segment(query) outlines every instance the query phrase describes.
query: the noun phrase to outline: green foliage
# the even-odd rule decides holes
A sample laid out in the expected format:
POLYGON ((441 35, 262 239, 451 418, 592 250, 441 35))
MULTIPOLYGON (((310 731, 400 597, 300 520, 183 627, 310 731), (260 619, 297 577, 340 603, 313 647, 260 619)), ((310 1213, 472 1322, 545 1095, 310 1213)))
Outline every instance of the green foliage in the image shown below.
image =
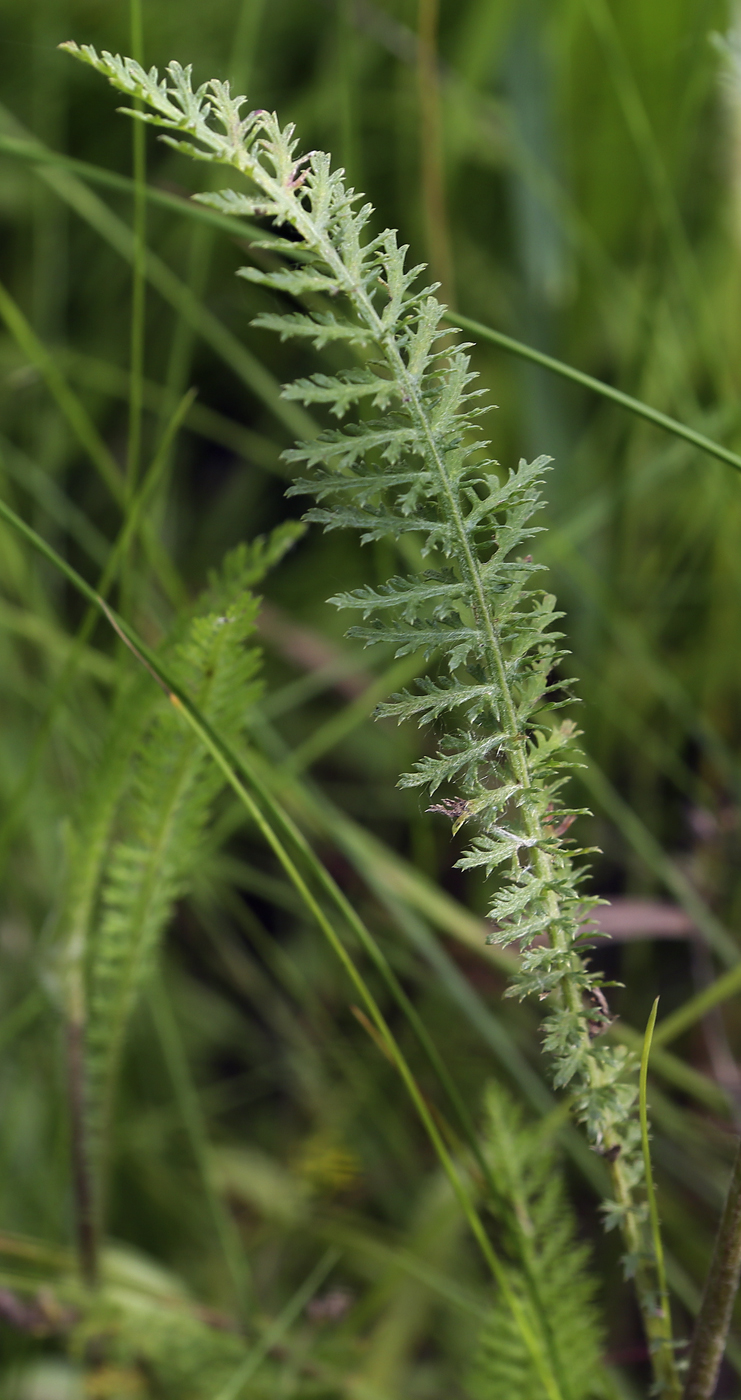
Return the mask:
MULTIPOLYGON (((610 1383, 602 1361, 605 1331, 596 1302, 597 1286, 589 1270, 589 1249, 579 1241, 576 1223, 553 1146, 544 1135, 543 1127, 524 1123, 522 1112, 497 1085, 487 1091, 484 1147, 498 1193, 491 1204, 508 1262, 510 1283, 540 1328, 544 1348, 552 1355, 557 1376, 568 1400, 584 1400, 609 1393, 610 1383)), ((524 1400, 540 1400, 543 1385, 511 1322, 511 1313, 496 1300, 482 1332, 469 1384, 474 1400, 507 1400, 514 1395, 524 1400)))
POLYGON ((398 696, 383 713, 418 716, 422 702, 463 717, 435 757, 425 759, 402 781, 436 790, 452 782, 455 795, 445 800, 458 826, 470 820, 478 832, 461 864, 504 870, 489 911, 501 943, 518 941, 523 951, 514 989, 519 996, 559 994, 544 1027, 557 1087, 569 1087, 594 1145, 619 1157, 622 1198, 611 1209, 624 1218, 642 1174, 634 1112, 636 1088, 624 1078, 628 1057, 624 1049, 593 1041, 607 1020, 598 998, 599 976, 587 969, 579 950, 586 910, 572 858, 558 832, 575 814, 559 798, 566 775, 575 762, 573 723, 556 721, 553 700, 564 684, 552 674, 561 656, 553 625, 555 600, 530 587, 537 566, 523 551, 533 536, 545 459, 521 466, 500 483, 476 425, 482 409, 464 350, 444 347, 443 308, 430 287, 414 290, 421 268, 406 268, 406 252, 391 230, 369 239, 365 233, 372 210, 345 183, 324 152, 298 156, 293 126, 281 129, 275 116, 259 111, 242 118, 243 101, 217 80, 192 90, 190 71, 173 62, 164 80, 134 63, 70 44, 67 48, 155 109, 141 118, 182 134, 177 149, 234 167, 247 177, 256 193, 202 195, 200 200, 228 213, 268 217, 277 229, 289 224, 301 241, 271 235, 270 247, 301 258, 302 267, 254 274, 262 284, 281 293, 329 292, 335 310, 258 316, 256 324, 323 344, 340 339, 373 353, 371 364, 334 378, 325 375, 292 385, 291 394, 310 404, 318 393, 341 417, 352 403, 367 398, 388 408, 383 421, 359 419, 289 451, 288 461, 317 469, 311 478, 295 480, 288 494, 312 492, 323 503, 305 517, 328 528, 359 529, 362 543, 413 533, 437 566, 422 578, 395 578, 380 591, 369 588, 333 599, 339 606, 360 608, 371 625, 352 629, 351 636, 390 644, 398 656, 421 648, 444 668, 440 683, 423 682, 423 696, 398 696))
MULTIPOLYGON (((435 4, 214 0, 210 6, 3 0, 1 148, 4 284, 16 304, 0 329, 0 495, 92 583, 126 556, 120 614, 153 646, 227 549, 282 519, 285 478, 316 472, 278 459, 283 446, 318 427, 378 419, 395 410, 379 355, 359 344, 285 338, 247 324, 257 314, 346 315, 290 235, 280 290, 280 248, 256 250, 258 276, 232 282, 255 228, 182 196, 220 183, 219 171, 154 142, 146 147, 146 294, 139 283, 131 326, 132 223, 141 236, 144 189, 132 200, 130 129, 93 75, 54 49, 68 34, 163 65, 171 55, 232 79, 232 91, 297 119, 305 148, 330 149, 376 206, 368 230, 392 226, 445 280, 444 298, 471 315, 472 361, 499 410, 488 430, 501 463, 553 453, 539 535, 524 547, 548 567, 568 639, 589 767, 575 770, 567 798, 595 809, 569 832, 600 848, 588 888, 609 899, 614 940, 594 955, 611 981, 612 1038, 636 1046, 657 991, 666 1034, 650 1065, 651 1144, 673 1305, 682 1326, 697 1304, 730 1163, 726 1075, 739 1050, 738 971, 713 985, 724 1021, 697 1023, 696 982, 713 976, 710 959, 688 951, 681 929, 696 921, 730 968, 738 924, 739 494, 735 474, 593 392, 514 359, 483 321, 737 449, 739 110, 737 82, 724 83, 708 31, 728 26, 725 0, 647 6, 638 0, 435 4), (142 395, 141 467, 154 491, 132 507, 118 465, 135 455, 142 395), (166 447, 163 430, 190 385, 198 392, 166 447), (680 905, 655 911, 678 939, 654 938, 653 899, 680 905), (447 234, 451 266, 442 268, 426 231, 447 234), (134 49, 128 23, 143 10, 144 40, 134 49), (416 39, 437 8, 439 33, 416 39)), ((299 1323, 257 1377, 259 1394, 347 1393, 425 1400, 459 1391, 492 1293, 389 1063, 348 1009, 347 983, 257 831, 227 792, 217 802, 191 887, 169 918, 162 984, 181 1058, 165 1053, 157 1015, 138 1013, 127 1033, 116 1106, 107 1231, 162 1263, 226 1323, 238 1293, 225 1266, 224 1222, 254 1277, 258 1327, 278 1316, 330 1236, 344 1252, 332 1286, 355 1300, 343 1319, 299 1323), (301 1165, 315 1138, 354 1155, 352 1184, 306 1183, 301 1165), (207 1170, 224 1156, 253 1159, 302 1209, 284 1213, 236 1174, 207 1170), (318 1380, 324 1343, 337 1339, 334 1380, 318 1380), (434 1219, 421 1208, 436 1192, 442 1204, 434 1219)), ((59 1016, 45 995, 51 987, 71 1023, 84 1019, 84 955, 111 846, 121 838, 131 753, 165 701, 101 625, 78 647, 79 600, 5 525, 0 550, 0 1029, 2 1317, 24 1296, 35 1332, 0 1321, 2 1400, 75 1400, 161 1394, 167 1378, 166 1300, 147 1293, 124 1319, 101 1266, 101 1309, 79 1370, 60 1360, 65 1336, 41 1329, 65 1311, 49 1256, 73 1240, 59 1016), (68 878, 78 880, 81 942, 44 956, 68 878), (101 787, 99 815, 79 803, 103 761, 117 707, 122 751, 101 787), (30 1296, 18 1261, 39 1254, 30 1296)), ((315 530, 267 588, 264 696, 251 711, 248 762, 314 848, 301 859, 331 869, 386 955, 468 1104, 480 1104, 484 1082, 499 1074, 539 1118, 552 1110, 537 1002, 500 999, 517 952, 485 947, 482 917, 504 868, 451 870, 473 817, 454 840, 415 787, 394 790, 397 775, 444 756, 438 735, 466 714, 449 710, 450 676, 432 654, 423 686, 410 684, 421 650, 393 663, 384 644, 360 657, 325 598, 374 590, 376 619, 391 575, 418 589, 408 617, 391 608, 398 634, 428 602, 445 562, 434 551, 419 568, 419 535, 404 531, 398 559, 384 538, 360 550, 351 532, 315 530), (372 706, 402 687, 431 725, 371 723, 372 706)), ((560 1135, 583 1233, 594 1238, 622 1395, 644 1394, 643 1332, 618 1266, 616 1235, 601 1239, 594 1204, 605 1193, 609 1167, 568 1127, 560 1135)), ((374 506, 343 471, 319 508, 374 506)), ((356 959, 408 1049, 389 995, 361 953, 356 959)), ((184 1393, 200 1367, 195 1345, 171 1387, 184 1393)), ((467 801, 456 771, 431 804, 467 801)), ((424 1095, 445 1114, 445 1100, 422 1068, 424 1095)), ((139 127, 135 173, 143 180, 144 131, 139 127)))
MULTIPOLYGON (((87 1025, 87 1060, 93 1101, 103 1103, 106 1121, 110 1113, 110 1096, 126 1024, 176 900, 186 892, 198 866, 213 801, 223 783, 222 775, 171 706, 161 705, 132 756, 132 782, 121 818, 123 833, 110 850, 100 897, 100 913, 89 944, 89 1015, 87 1025)), ((210 720, 232 741, 239 735, 249 708, 260 693, 255 682, 259 653, 244 646, 254 629, 257 601, 247 592, 223 602, 215 586, 204 613, 194 619, 173 655, 173 672, 210 720)))
POLYGON ((199 1309, 176 1278, 134 1254, 120 1249, 109 1251, 104 1259, 104 1283, 94 1297, 69 1284, 60 1290, 61 1297, 78 1312, 69 1340, 70 1357, 88 1363, 91 1388, 104 1391, 107 1386, 136 1394, 148 1383, 162 1396, 195 1400, 217 1394, 230 1380, 250 1349, 245 1339, 225 1319, 199 1309))
MULTIPOLYGON (((255 323, 282 336, 309 338, 318 349, 341 341, 372 358, 349 376, 312 381, 292 394, 309 404, 318 391, 341 418, 353 401, 382 398, 388 407, 383 420, 359 418, 342 428, 328 430, 289 452, 288 461, 315 469, 312 478, 295 480, 288 494, 315 494, 321 503, 306 514, 307 521, 359 531, 362 544, 413 533, 424 556, 431 558, 429 598, 421 595, 418 576, 332 600, 361 610, 369 623, 350 632, 367 643, 384 641, 400 656, 419 649, 437 660, 446 678, 435 698, 460 719, 439 750, 402 781, 434 792, 445 782, 453 792, 435 807, 453 816, 456 829, 471 820, 476 833, 460 864, 503 873, 489 910, 499 942, 520 944, 520 962, 512 991, 554 1000, 544 1024, 544 1043, 553 1060, 553 1085, 568 1089, 593 1146, 610 1159, 615 1197, 606 1204, 608 1226, 621 1225, 651 1346, 656 1378, 672 1396, 678 1389, 667 1319, 656 1313, 653 1251, 643 1229, 646 1216, 634 1060, 625 1048, 598 1039, 610 1022, 599 974, 589 969, 581 950, 589 904, 563 834, 577 814, 559 795, 574 764, 574 725, 555 718, 565 682, 553 674, 562 657, 554 622, 554 599, 531 587, 538 566, 523 551, 534 534, 545 459, 524 463, 501 483, 477 425, 483 409, 464 348, 450 348, 435 285, 416 289, 422 267, 409 267, 394 231, 367 236, 371 212, 322 151, 299 156, 293 129, 262 109, 242 116, 246 98, 231 96, 229 84, 213 80, 193 90, 190 70, 173 61, 161 81, 156 70, 71 43, 62 46, 154 110, 130 114, 180 135, 161 138, 189 155, 234 168, 249 181, 250 193, 202 194, 200 200, 224 213, 269 219, 278 231, 289 225, 295 236, 270 235, 269 248, 300 260, 300 267, 246 275, 282 295, 329 294, 334 310, 260 314, 255 323)), ((391 703, 397 719, 417 712, 416 698, 401 695, 391 703)))
MULTIPOLYGON (((114 1089, 126 1028, 175 904, 193 886, 205 848, 214 804, 224 777, 179 715, 175 704, 157 700, 148 679, 127 683, 112 717, 111 731, 87 792, 81 797, 79 817, 71 844, 67 900, 62 913, 57 960, 64 967, 69 1015, 84 1026, 87 1112, 92 1139, 98 1154, 109 1140, 114 1089)), ((253 634, 259 601, 251 590, 302 534, 302 526, 288 522, 268 539, 238 546, 225 560, 188 620, 180 622, 180 635, 165 650, 172 675, 228 743, 237 742, 259 693, 259 649, 247 645, 253 634)))

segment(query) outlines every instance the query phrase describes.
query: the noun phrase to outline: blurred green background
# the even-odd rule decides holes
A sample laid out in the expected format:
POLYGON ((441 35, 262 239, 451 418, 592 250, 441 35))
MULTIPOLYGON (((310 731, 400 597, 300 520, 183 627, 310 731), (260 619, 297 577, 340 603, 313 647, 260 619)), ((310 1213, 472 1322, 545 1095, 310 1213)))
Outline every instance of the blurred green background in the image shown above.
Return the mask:
MULTIPOLYGON (((297 126, 303 147, 327 148, 374 204, 373 228, 397 227, 458 309, 636 396, 740 452, 741 100, 710 37, 741 17, 718 0, 439 0, 382 0, 210 0, 209 5, 143 0, 145 63, 192 62, 197 81, 220 75, 297 126)), ((179 907, 164 950, 167 1003, 145 998, 130 1035, 118 1114, 109 1223, 123 1270, 155 1287, 189 1288, 205 1307, 232 1313, 235 1283, 223 1255, 250 1263, 256 1325, 276 1317, 328 1247, 323 1314, 303 1312, 257 1394, 342 1393, 369 1400, 461 1394, 487 1288, 458 1215, 388 1064, 352 1007, 353 994, 260 841, 225 802, 193 895, 179 907)), ((482 342, 472 356, 497 410, 486 420, 500 464, 546 452, 554 459, 538 551, 560 602, 589 764, 573 787, 595 816, 580 823, 614 942, 597 956, 623 988, 612 999, 628 1027, 642 1028, 657 993, 666 1016, 739 959, 741 480, 733 469, 586 391, 482 342)), ((484 947, 483 889, 457 871, 448 824, 394 784, 431 738, 371 720, 373 705, 414 673, 378 652, 358 653, 328 596, 394 570, 393 550, 312 529, 267 583, 261 630, 266 662, 266 697, 249 723, 287 805, 370 925, 441 1047, 475 1114, 488 1080, 498 1077, 539 1117, 551 1113, 534 1011, 503 1000, 504 973, 484 947)), ((108 87, 55 48, 65 38, 130 53, 130 13, 123 0, 2 0, 0 194, 2 282, 36 338, 0 329, 0 487, 4 498, 94 583, 117 528, 117 511, 63 405, 82 405, 114 459, 124 461, 128 426, 132 199, 74 164, 37 158, 24 141, 128 177, 133 133, 108 87)), ((2 526, 0 573, 0 1290, 19 1268, 59 1268, 72 1239, 67 1121, 58 1025, 44 955, 63 884, 67 823, 97 749, 117 659, 102 626, 77 661, 62 704, 53 700, 82 613, 78 598, 2 526)), ((150 514, 171 563, 163 584, 143 551, 125 603, 136 628, 152 643, 229 547, 301 511, 283 496, 290 469, 279 458, 295 435, 273 386, 323 364, 249 326, 267 297, 235 276, 245 245, 161 203, 147 204, 144 456, 187 387, 199 391, 150 514)), ((671 1046, 683 1059, 658 1064, 651 1096, 661 1208, 680 1320, 695 1308, 741 1109, 734 1055, 741 1041, 738 1001, 731 998, 671 1046)), ((609 1352, 625 1394, 645 1381, 636 1317, 596 1213, 599 1164, 563 1131, 569 1181, 609 1301, 609 1352)), ((79 1394, 79 1374, 53 1333, 2 1325, 4 1394, 36 1400, 79 1394)), ((204 187, 202 169, 147 136, 147 181, 176 200, 204 187)), ((150 1393, 138 1372, 127 1364, 99 1372, 91 1394, 150 1393)))

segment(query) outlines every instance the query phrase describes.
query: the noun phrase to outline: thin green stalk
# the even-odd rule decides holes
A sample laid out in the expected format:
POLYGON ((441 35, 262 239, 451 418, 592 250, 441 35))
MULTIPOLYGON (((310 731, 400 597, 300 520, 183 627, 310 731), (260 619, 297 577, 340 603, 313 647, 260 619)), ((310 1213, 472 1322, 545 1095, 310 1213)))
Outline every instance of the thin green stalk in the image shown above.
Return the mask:
POLYGON ((657 1370, 664 1378, 667 1395, 679 1397, 681 1388, 674 1361, 670 1307, 659 1218, 653 1176, 650 1150, 647 1103, 647 1080, 652 1038, 656 1021, 659 1000, 658 996, 654 1001, 647 1025, 642 1049, 639 1088, 639 1107, 645 1179, 654 1258, 659 1290, 656 1318, 659 1325, 654 1343, 654 1358, 657 1364, 657 1370))
MULTIPOLYGON (((713 1113, 727 1118, 732 1110, 728 1093, 707 1075, 694 1069, 677 1056, 657 1046, 657 1037, 654 1033, 651 1051, 652 1072, 682 1092, 713 1113)), ((615 1020, 607 1033, 640 1055, 642 1050, 645 1035, 622 1020, 615 1020)))
POLYGON ((741 1275, 741 1143, 739 1143, 725 1205, 716 1240, 693 1337, 684 1392, 684 1400, 710 1400, 714 1393, 731 1323, 734 1303, 741 1275))

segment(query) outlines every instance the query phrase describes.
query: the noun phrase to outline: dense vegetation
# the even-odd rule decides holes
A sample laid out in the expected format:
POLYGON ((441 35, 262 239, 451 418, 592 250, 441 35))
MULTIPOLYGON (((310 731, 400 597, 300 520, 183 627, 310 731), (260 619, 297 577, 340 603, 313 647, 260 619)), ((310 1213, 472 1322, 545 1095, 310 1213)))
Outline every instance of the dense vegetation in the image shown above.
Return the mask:
MULTIPOLYGON (((157 62, 194 60, 196 82, 217 74, 300 128, 300 148, 326 147, 373 200, 369 237, 392 225, 424 256, 451 306, 581 369, 734 448, 739 91, 710 31, 729 29, 728 7, 691 0, 656 13, 636 4, 443 4, 222 4, 176 16, 156 2, 118 16, 39 2, 28 16, 11 7, 0 140, 8 240, 3 265, 2 498, 57 551, 59 568, 2 525, 2 1020, 3 1149, 0 1170, 4 1389, 8 1396, 346 1394, 366 1397, 645 1394, 649 1353, 612 1233, 603 1234, 598 1206, 619 1155, 581 1096, 601 1156, 590 1150, 552 1088, 535 1007, 502 998, 513 960, 485 941, 491 896, 477 860, 463 860, 458 818, 497 807, 469 769, 468 811, 396 783, 401 772, 454 775, 456 753, 410 719, 418 700, 374 709, 421 676, 438 643, 414 636, 423 616, 442 626, 469 603, 442 573, 426 576, 425 614, 411 596, 425 528, 401 529, 421 498, 398 472, 392 511, 380 529, 372 488, 354 521, 370 538, 298 525, 302 500, 284 492, 303 462, 331 461, 338 437, 285 454, 297 438, 314 442, 343 383, 348 406, 367 392, 316 299, 313 344, 267 335, 292 294, 331 294, 320 272, 280 270, 276 252, 187 194, 224 183, 115 115, 110 90, 55 49, 68 37, 157 62), (326 598, 349 594, 383 610, 390 576, 409 625, 364 653, 326 598), (123 618, 81 611, 79 576, 123 618), (487 1226, 480 1253, 469 1231, 479 1200, 487 1226), (207 727, 184 725, 190 699, 207 727)), ((472 351, 479 384, 501 407, 484 422, 506 474, 521 457, 554 457, 528 558, 493 588, 521 587, 539 563, 559 600, 568 662, 541 648, 535 659, 589 755, 566 789, 579 846, 595 846, 588 891, 611 902, 598 916, 614 942, 590 956, 620 1017, 605 1036, 600 986, 585 1005, 603 1063, 639 1046, 651 1003, 662 996, 649 1092, 659 1204, 677 1337, 690 1334, 734 1151, 738 885, 738 467, 529 362, 503 355, 481 332, 472 351)), ((509 503, 511 543, 522 540, 536 474, 523 473, 509 503)), ((544 788, 539 830, 544 852, 571 820, 544 788)), ((468 665, 474 687, 490 683, 463 635, 452 636, 453 668, 468 665)), ((733 1395, 741 1355, 731 1343, 720 1387, 733 1395)), ((525 686, 518 702, 524 728, 539 694, 525 686)), ((446 709, 440 673, 424 705, 446 709)), ((400 273, 386 244, 385 286, 400 273)), ((502 858, 491 828, 485 864, 502 858)))

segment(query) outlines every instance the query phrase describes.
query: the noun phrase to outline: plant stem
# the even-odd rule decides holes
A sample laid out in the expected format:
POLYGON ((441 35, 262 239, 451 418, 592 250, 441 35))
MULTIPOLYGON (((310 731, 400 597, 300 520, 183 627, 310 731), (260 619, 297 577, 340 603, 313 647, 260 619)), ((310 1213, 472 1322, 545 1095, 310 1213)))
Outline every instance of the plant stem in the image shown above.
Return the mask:
MULTIPOLYGON (((221 769, 235 793, 276 856, 310 914, 311 913, 365 1005, 410 1098, 452 1188, 479 1249, 514 1318, 549 1400, 564 1400, 526 1309, 512 1288, 506 1270, 495 1251, 460 1170, 446 1146, 433 1115, 411 1069, 372 992, 352 960, 333 925, 259 805, 243 782, 242 773, 250 781, 247 770, 225 741, 221 739, 184 690, 170 678, 155 654, 58 552, 0 499, 0 517, 52 563, 86 599, 96 606, 181 715, 221 769)), ((83 1097, 80 1091, 78 1102, 82 1109, 83 1097)), ((82 1088, 80 1075, 74 1081, 82 1088)))
POLYGON ((716 1240, 691 1347, 688 1372, 684 1392, 684 1400, 710 1400, 715 1388, 730 1325, 733 1307, 741 1273, 741 1141, 734 1164, 725 1205, 716 1240))

